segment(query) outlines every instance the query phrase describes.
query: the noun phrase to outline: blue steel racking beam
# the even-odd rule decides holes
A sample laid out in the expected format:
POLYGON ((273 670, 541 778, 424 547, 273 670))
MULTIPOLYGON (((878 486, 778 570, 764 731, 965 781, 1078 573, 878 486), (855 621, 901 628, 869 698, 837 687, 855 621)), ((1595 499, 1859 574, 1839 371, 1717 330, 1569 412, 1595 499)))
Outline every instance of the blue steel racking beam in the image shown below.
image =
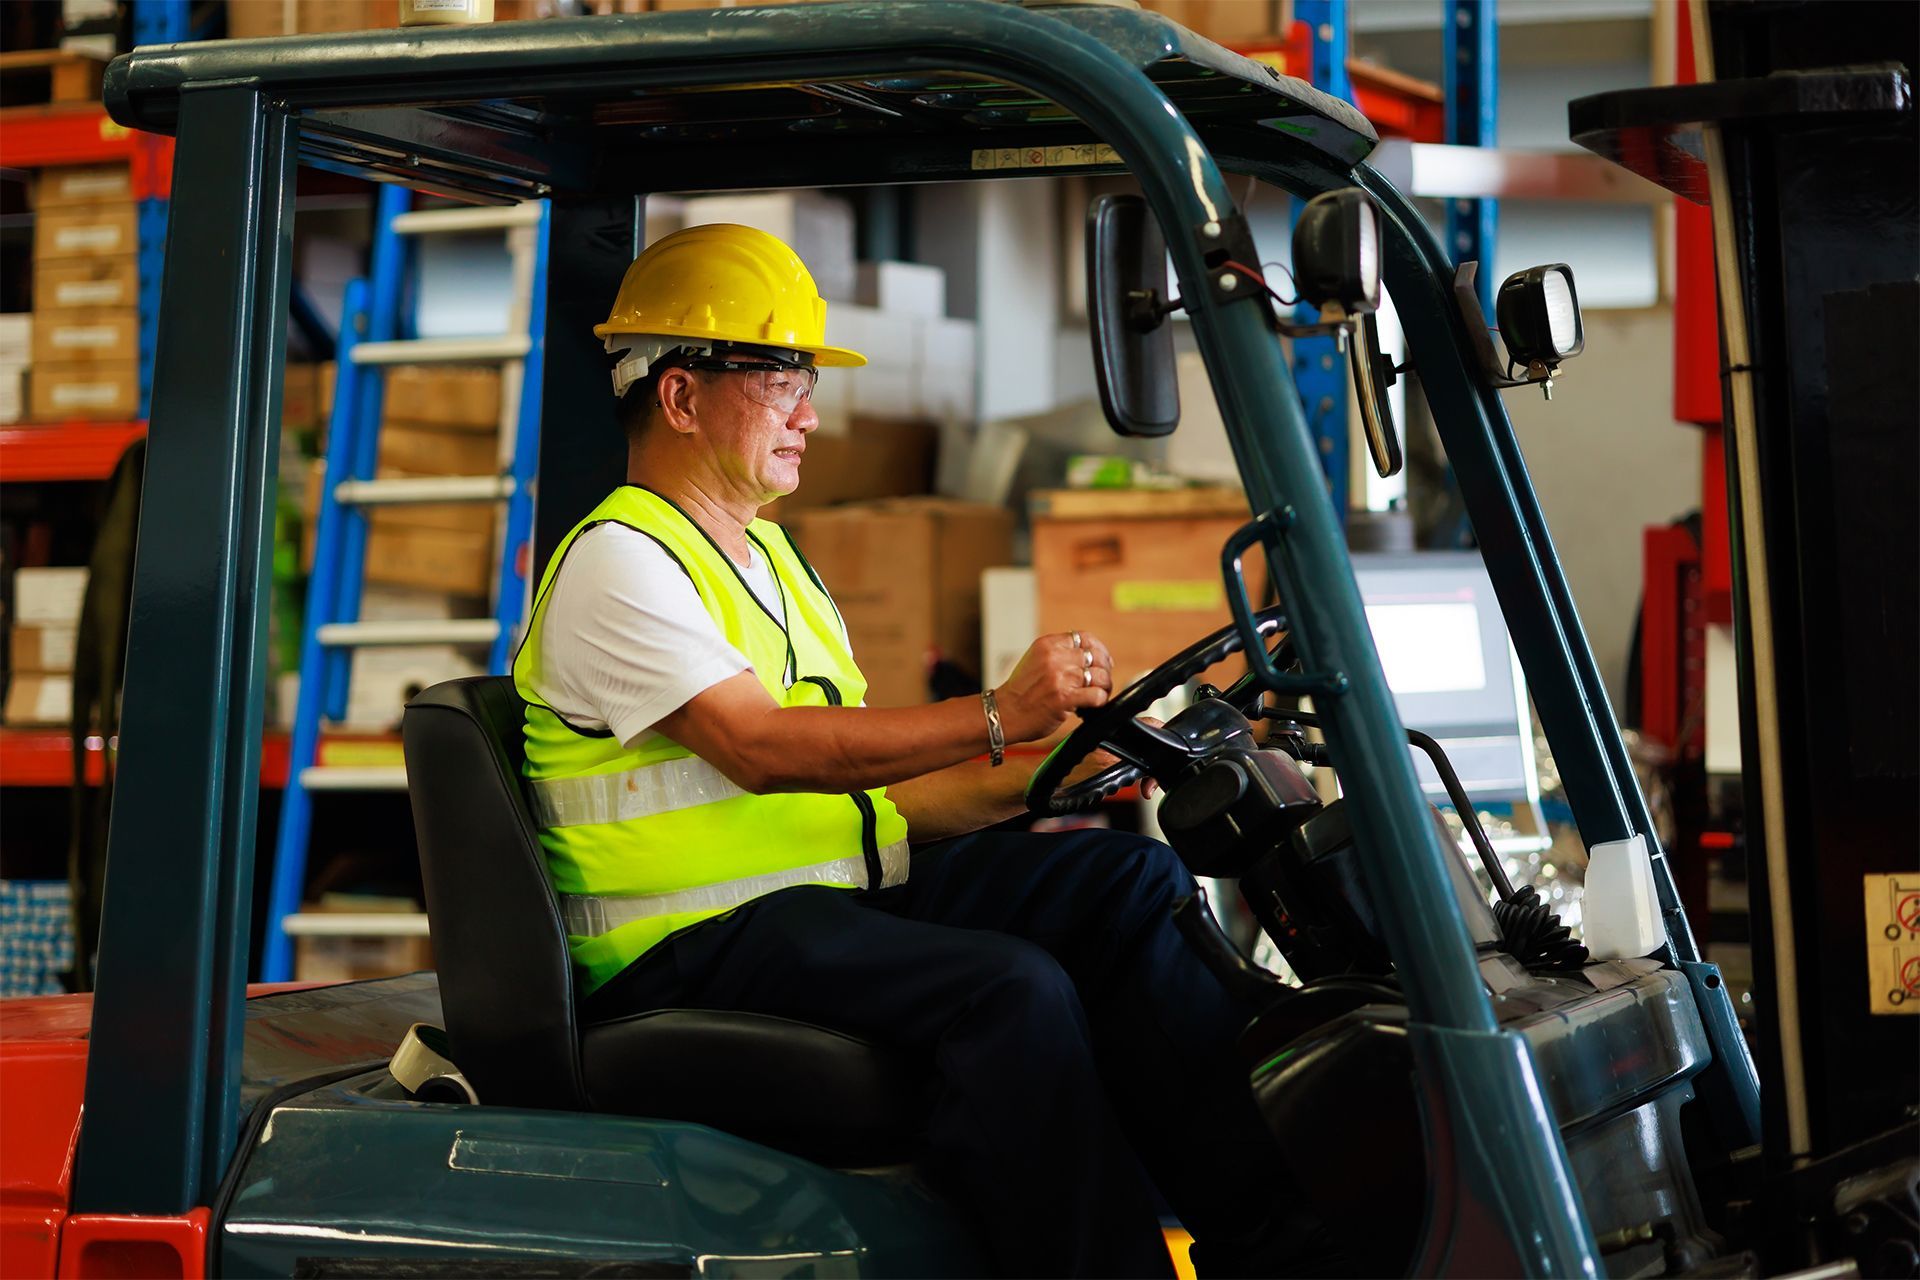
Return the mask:
MULTIPOLYGON (((1497 23, 1493 0, 1448 0, 1443 29, 1446 142, 1457 146, 1492 147, 1497 141, 1497 23)), ((1449 200, 1446 215, 1447 248, 1455 263, 1480 262, 1477 284, 1484 315, 1494 317, 1493 293, 1495 286, 1493 256, 1497 224, 1497 202, 1486 198, 1449 200)))
MULTIPOLYGON (((1347 415, 1347 370, 1345 358, 1332 337, 1293 339, 1291 368, 1320 460, 1326 475, 1335 513, 1344 524, 1349 507, 1348 483, 1350 442, 1347 415)), ((1348 0, 1295 0, 1295 18, 1309 25, 1311 54, 1309 80, 1316 88, 1348 102, 1353 97, 1346 67, 1348 56, 1348 0)), ((1302 303, 1295 314, 1301 322, 1318 322, 1318 309, 1302 303)))

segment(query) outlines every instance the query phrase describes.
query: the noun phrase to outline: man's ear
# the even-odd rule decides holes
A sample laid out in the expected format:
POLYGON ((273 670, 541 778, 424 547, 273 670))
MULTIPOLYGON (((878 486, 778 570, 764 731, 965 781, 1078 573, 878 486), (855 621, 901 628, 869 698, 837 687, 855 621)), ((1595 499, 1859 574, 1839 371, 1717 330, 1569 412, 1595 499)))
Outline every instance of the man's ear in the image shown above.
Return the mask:
POLYGON ((656 395, 661 407, 661 415, 668 428, 682 434, 691 434, 695 427, 694 404, 697 392, 697 382, 691 370, 680 367, 672 367, 660 374, 656 386, 656 395))

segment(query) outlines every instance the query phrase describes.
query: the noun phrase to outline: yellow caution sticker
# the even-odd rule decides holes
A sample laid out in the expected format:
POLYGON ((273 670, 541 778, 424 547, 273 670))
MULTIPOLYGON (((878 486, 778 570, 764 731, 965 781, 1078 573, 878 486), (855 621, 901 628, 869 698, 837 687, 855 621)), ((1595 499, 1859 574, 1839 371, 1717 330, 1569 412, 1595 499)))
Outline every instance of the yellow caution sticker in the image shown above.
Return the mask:
POLYGON ((1866 926, 1871 1014, 1920 1014, 1920 872, 1864 875, 1866 926))
POLYGON ((1060 146, 1033 145, 1011 148, 982 148, 971 151, 971 169, 977 171, 1041 169, 1067 167, 1086 167, 1121 164, 1120 159, 1114 148, 1105 144, 1079 144, 1060 146))
POLYGON ((1116 583, 1112 589, 1112 606, 1118 612, 1204 612, 1222 610, 1225 603, 1222 583, 1216 579, 1192 580, 1135 580, 1116 583))

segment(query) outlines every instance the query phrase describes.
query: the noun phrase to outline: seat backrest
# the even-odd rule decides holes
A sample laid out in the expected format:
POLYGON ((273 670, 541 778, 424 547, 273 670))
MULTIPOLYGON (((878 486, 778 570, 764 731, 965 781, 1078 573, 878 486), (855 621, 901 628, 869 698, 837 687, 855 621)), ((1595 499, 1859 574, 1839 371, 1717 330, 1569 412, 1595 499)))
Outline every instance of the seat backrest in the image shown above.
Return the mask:
POLYGON ((402 728, 407 771, 443 1009, 453 1058, 485 1103, 586 1110, 571 966, 565 932, 523 782, 523 705, 509 677, 474 677, 442 682, 418 694, 406 707, 402 728))

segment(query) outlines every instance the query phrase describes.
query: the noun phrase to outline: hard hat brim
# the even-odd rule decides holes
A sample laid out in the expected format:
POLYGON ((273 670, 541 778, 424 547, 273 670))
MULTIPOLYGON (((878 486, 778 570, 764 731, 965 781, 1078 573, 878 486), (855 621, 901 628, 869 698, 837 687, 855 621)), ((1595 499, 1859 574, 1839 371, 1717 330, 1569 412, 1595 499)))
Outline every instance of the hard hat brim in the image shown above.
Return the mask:
POLYGON ((813 355, 815 367, 828 368, 840 367, 849 368, 864 366, 869 362, 864 355, 849 349, 829 346, 802 346, 794 349, 813 355))

